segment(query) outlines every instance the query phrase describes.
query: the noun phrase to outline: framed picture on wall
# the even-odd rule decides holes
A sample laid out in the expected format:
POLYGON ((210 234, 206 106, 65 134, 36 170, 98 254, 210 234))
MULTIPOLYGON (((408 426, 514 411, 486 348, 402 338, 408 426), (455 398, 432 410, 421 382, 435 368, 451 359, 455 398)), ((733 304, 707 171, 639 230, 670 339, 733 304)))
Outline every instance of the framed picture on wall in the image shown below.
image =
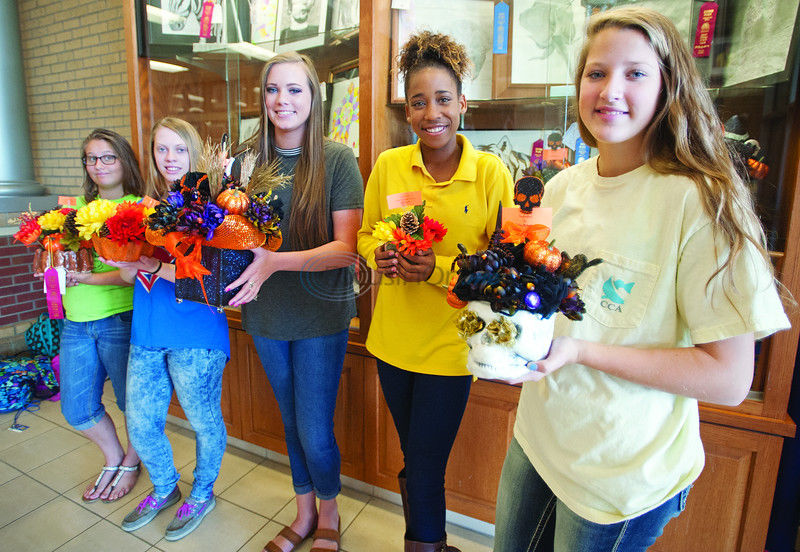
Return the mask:
POLYGON ((252 43, 257 44, 274 43, 278 35, 278 26, 279 0, 249 0, 250 4, 250 34, 252 43))
POLYGON ((328 10, 328 0, 280 0, 278 8, 278 38, 277 51, 302 50, 323 45, 325 38, 328 10))
POLYGON ((355 157, 359 158, 359 89, 358 60, 351 60, 332 69, 328 82, 328 98, 326 102, 328 115, 328 137, 334 141, 345 144, 353 149, 355 157))
POLYGON ((358 27, 360 19, 359 8, 360 7, 359 0, 329 0, 331 4, 331 21, 329 26, 331 31, 339 31, 358 27))
POLYGON ((465 47, 469 58, 473 64, 472 73, 463 83, 463 92, 468 100, 490 99, 492 92, 492 27, 489 23, 493 20, 494 0, 415 0, 408 9, 393 10, 391 102, 396 103, 404 102, 404 82, 397 68, 397 56, 401 47, 413 33, 423 30, 448 34, 465 47))

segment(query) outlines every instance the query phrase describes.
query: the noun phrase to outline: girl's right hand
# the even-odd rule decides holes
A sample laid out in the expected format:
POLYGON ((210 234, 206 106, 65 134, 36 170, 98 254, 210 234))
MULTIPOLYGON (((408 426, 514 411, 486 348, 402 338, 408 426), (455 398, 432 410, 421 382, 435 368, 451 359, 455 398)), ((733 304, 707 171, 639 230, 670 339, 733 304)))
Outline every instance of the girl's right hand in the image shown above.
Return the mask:
POLYGON ((377 272, 391 278, 395 278, 398 276, 397 271, 398 255, 396 250, 391 249, 387 250, 383 244, 375 249, 375 260, 377 267, 377 272))

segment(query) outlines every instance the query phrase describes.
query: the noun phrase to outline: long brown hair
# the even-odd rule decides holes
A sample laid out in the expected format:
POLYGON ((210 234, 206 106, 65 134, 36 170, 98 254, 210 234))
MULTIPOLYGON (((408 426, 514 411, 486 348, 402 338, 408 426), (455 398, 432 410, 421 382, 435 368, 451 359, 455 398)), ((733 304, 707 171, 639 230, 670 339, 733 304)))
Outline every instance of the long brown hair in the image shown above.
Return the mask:
MULTIPOLYGON (((142 177, 137 158, 132 148, 127 140, 119 134, 111 130, 99 128, 94 130, 86 137, 81 146, 80 154, 82 160, 86 154, 85 150, 89 142, 93 140, 101 140, 106 142, 111 146, 118 158, 123 170, 123 195, 129 195, 144 196, 146 192, 146 187, 142 177)), ((86 165, 82 165, 84 174, 83 185, 84 198, 87 203, 92 201, 98 197, 99 193, 98 187, 91 179, 86 169, 86 165)))
MULTIPOLYGON (((592 41, 599 32, 607 28, 632 29, 642 33, 653 48, 659 61, 662 87, 657 110, 644 135, 645 162, 656 172, 664 174, 680 174, 692 179, 696 184, 705 210, 714 222, 714 232, 722 236, 729 247, 726 257, 709 281, 721 273, 731 276, 731 268, 749 241, 758 250, 771 270, 764 233, 754 209, 751 195, 735 168, 729 150, 724 141, 723 125, 684 41, 671 21, 656 11, 640 7, 621 7, 596 14, 589 19, 586 40, 581 51, 575 76, 576 94, 580 98, 581 83, 592 41)), ((598 144, 578 115, 578 123, 582 139, 593 148, 598 144)))
POLYGON ((202 149, 202 141, 196 129, 189 123, 182 119, 174 117, 163 117, 154 124, 151 131, 150 150, 150 161, 147 178, 148 190, 156 198, 162 198, 170 188, 171 183, 166 181, 158 171, 154 153, 154 142, 156 130, 161 127, 174 131, 181 138, 188 148, 190 163, 189 171, 197 170, 200 153, 202 149))
POLYGON ((279 54, 267 61, 262 71, 261 80, 259 130, 251 139, 248 144, 258 156, 257 160, 259 164, 272 162, 277 157, 273 148, 274 138, 274 127, 266 114, 266 85, 270 70, 277 64, 286 63, 296 63, 302 67, 306 75, 311 95, 311 105, 301 152, 296 166, 292 194, 289 230, 292 246, 297 249, 310 249, 329 242, 328 206, 325 190, 325 170, 323 146, 325 142, 322 112, 322 104, 319 80, 312 61, 308 56, 291 51, 279 54))

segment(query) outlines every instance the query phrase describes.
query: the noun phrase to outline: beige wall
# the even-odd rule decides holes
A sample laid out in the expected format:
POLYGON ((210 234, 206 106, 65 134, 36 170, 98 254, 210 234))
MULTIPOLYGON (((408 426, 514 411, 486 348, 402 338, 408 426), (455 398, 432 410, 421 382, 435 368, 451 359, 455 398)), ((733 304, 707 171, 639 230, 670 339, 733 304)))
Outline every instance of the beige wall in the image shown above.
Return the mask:
POLYGON ((86 135, 93 129, 99 127, 109 128, 130 139, 130 121, 123 21, 123 0, 18 0, 23 61, 26 81, 35 177, 51 194, 77 195, 82 182, 82 171, 79 163, 79 148, 86 135))

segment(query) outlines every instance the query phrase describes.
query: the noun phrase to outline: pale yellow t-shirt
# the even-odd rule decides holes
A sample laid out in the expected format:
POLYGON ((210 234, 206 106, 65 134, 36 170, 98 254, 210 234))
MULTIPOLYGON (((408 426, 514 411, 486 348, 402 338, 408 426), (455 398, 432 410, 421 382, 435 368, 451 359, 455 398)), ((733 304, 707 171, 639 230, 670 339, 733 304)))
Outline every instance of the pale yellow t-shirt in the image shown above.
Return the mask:
MULTIPOLYGON (((572 254, 583 252, 590 258, 601 257, 605 262, 586 271, 578 280, 587 311, 583 321, 573 322, 558 314, 555 335, 569 335, 590 341, 644 348, 686 347, 753 332, 757 339, 790 326, 763 258, 750 245, 735 266, 735 289, 724 290, 719 276, 706 289, 706 282, 717 267, 711 221, 704 212, 695 183, 686 177, 659 175, 645 165, 617 178, 598 177, 595 157, 561 173, 547 184, 542 204, 554 208, 553 235, 558 247, 572 254)), ((534 466, 559 499, 581 517, 603 525, 635 517, 665 502, 695 480, 705 464, 700 434, 697 400, 646 387, 573 363, 536 382, 524 384, 513 433, 534 466)), ((717 239, 717 248, 725 249, 717 239)))

